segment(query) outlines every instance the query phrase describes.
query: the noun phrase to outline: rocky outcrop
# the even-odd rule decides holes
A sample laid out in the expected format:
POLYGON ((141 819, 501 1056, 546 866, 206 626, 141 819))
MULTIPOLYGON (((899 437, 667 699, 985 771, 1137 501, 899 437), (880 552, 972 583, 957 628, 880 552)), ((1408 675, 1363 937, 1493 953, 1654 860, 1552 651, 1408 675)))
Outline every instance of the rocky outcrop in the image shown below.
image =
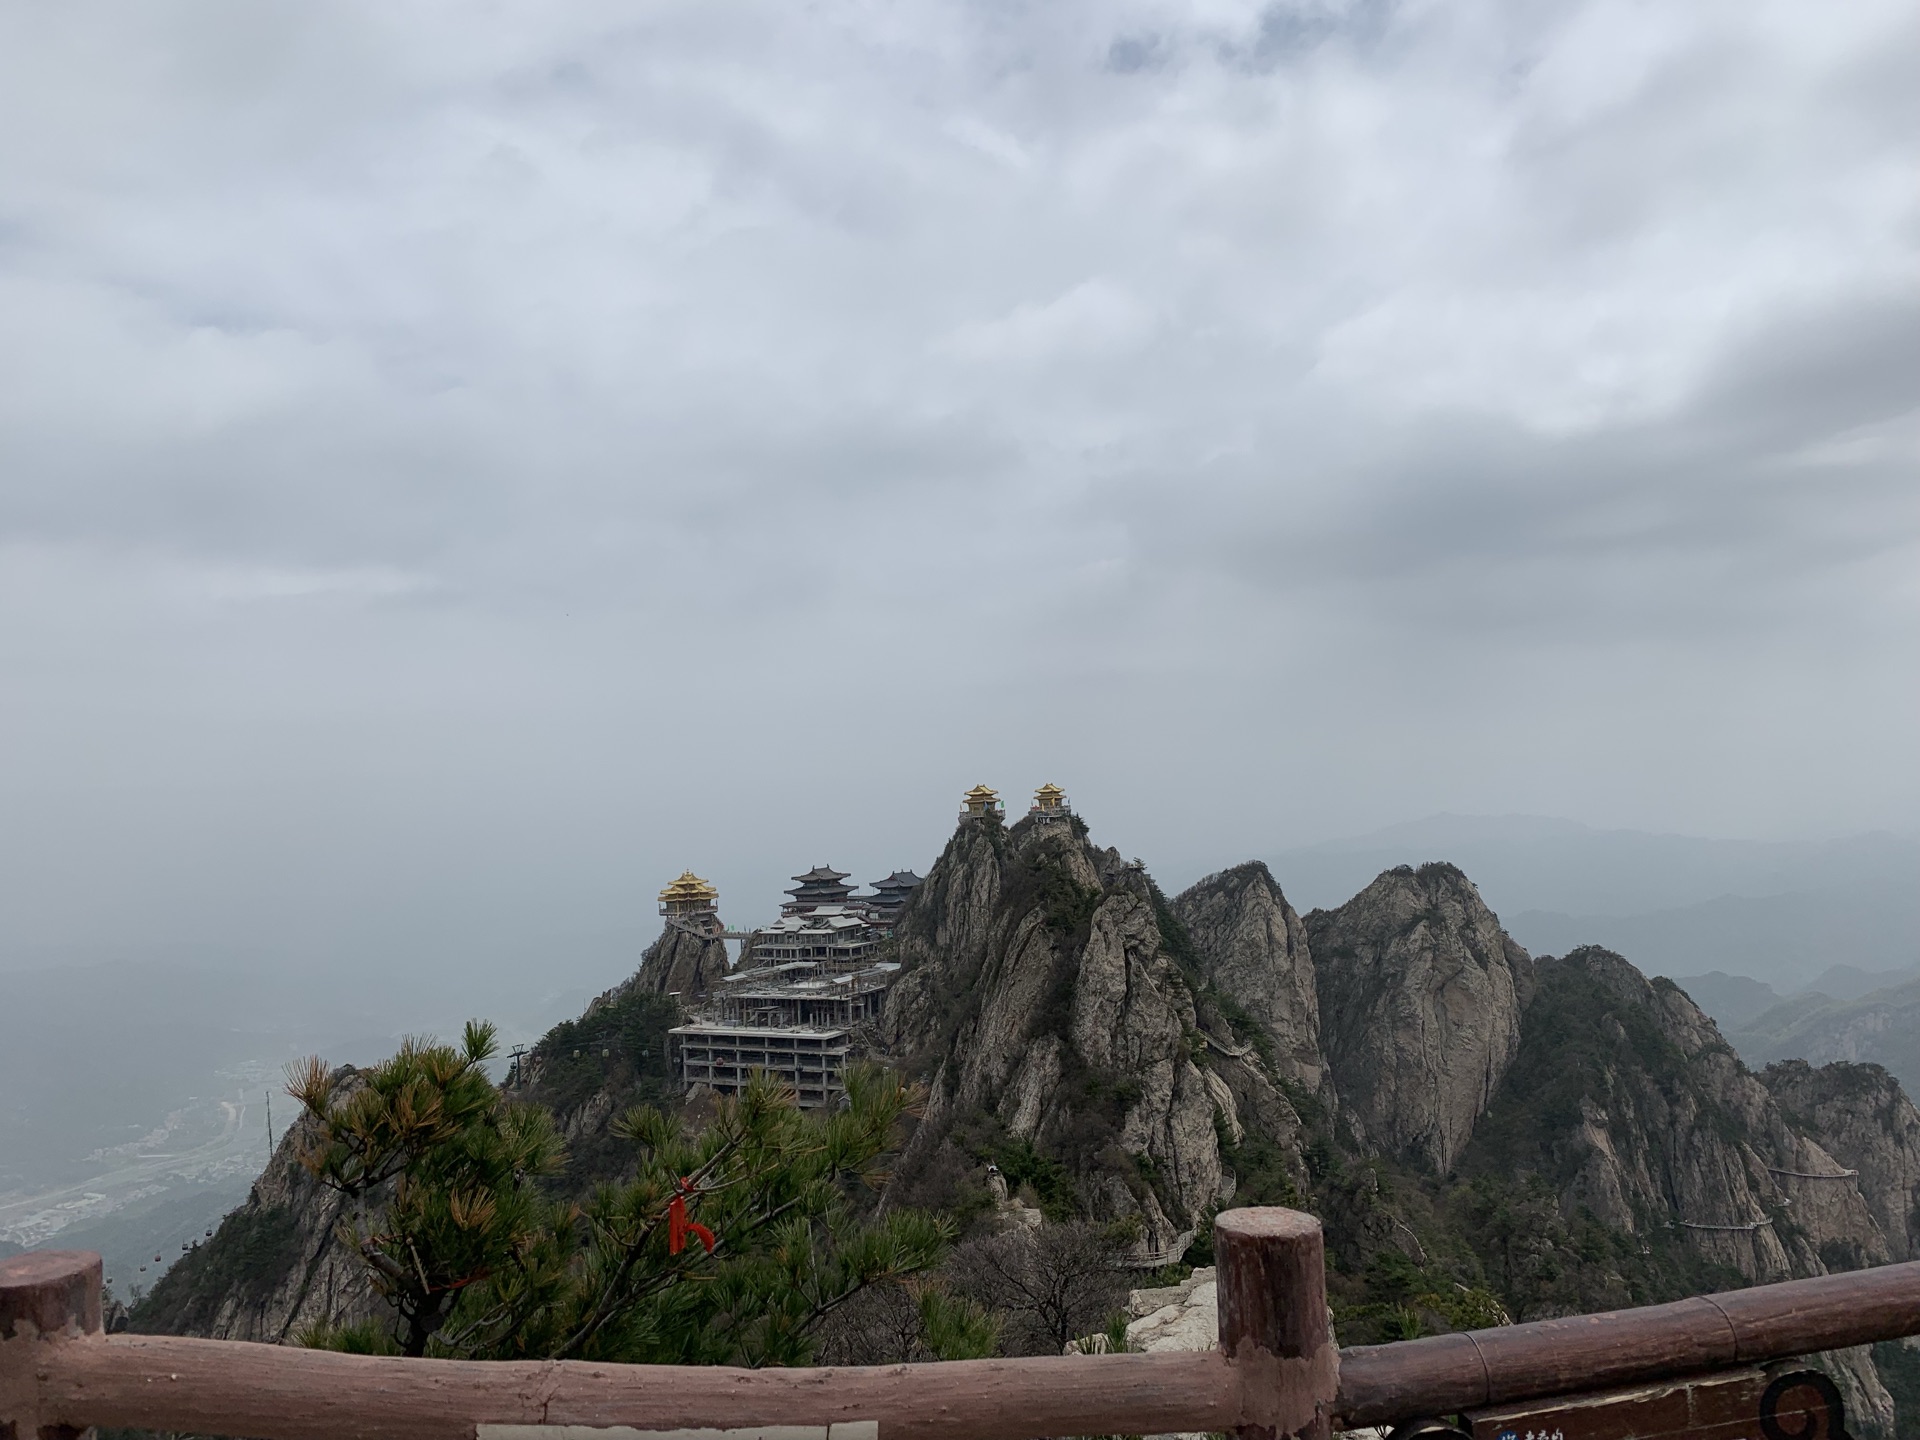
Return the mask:
POLYGON ((369 1269, 337 1239, 337 1227, 354 1215, 349 1201, 317 1181, 298 1160, 313 1138, 313 1120, 303 1115, 284 1135, 245 1204, 227 1216, 210 1242, 191 1251, 170 1268, 135 1312, 131 1328, 140 1331, 270 1343, 295 1341, 312 1326, 349 1324, 390 1312, 371 1286, 369 1269))
POLYGON ((1464 1162, 1469 1169, 1541 1176, 1556 1185, 1563 1213, 1589 1212, 1609 1228, 1665 1246, 1676 1241, 1710 1266, 1757 1282, 1823 1273, 1834 1256, 1854 1257, 1854 1263, 1883 1263, 1893 1252, 1883 1228, 1856 1186, 1797 1182, 1795 1175, 1833 1175, 1845 1168, 1829 1149, 1829 1132, 1783 1110, 1767 1086, 1747 1071, 1711 1021, 1671 981, 1650 981, 1624 959, 1605 950, 1589 948, 1538 963, 1538 997, 1528 1013, 1524 1045, 1464 1162))
POLYGON ((1071 1176, 1074 1208, 1094 1218, 1138 1220, 1143 1255, 1176 1257, 1205 1214, 1234 1191, 1219 1137, 1245 1134, 1243 1095, 1263 1125, 1297 1132, 1298 1120, 1225 1021, 1195 1005, 1201 977, 1183 972, 1164 927, 1175 922, 1143 869, 1086 842, 1083 826, 1021 824, 1007 830, 990 818, 965 820, 901 917, 896 933, 904 972, 889 998, 885 1028, 894 1053, 912 1057, 932 1089, 926 1118, 901 1162, 906 1180, 939 1164, 977 1163, 981 1150, 1008 1143, 1029 1146, 1071 1176))
POLYGON ((630 1148, 611 1122, 638 1104, 672 1109, 682 1097, 670 1033, 686 1016, 681 1001, 643 982, 650 979, 644 971, 592 1000, 579 1018, 555 1025, 520 1061, 506 1088, 514 1100, 538 1105, 551 1113, 568 1149, 571 1181, 582 1188, 619 1177, 631 1162, 630 1148))
POLYGON ((1347 1132, 1357 1144, 1447 1173, 1466 1144, 1519 1047, 1521 1013, 1532 990, 1532 967, 1526 952, 1507 936, 1470 881, 1451 864, 1386 871, 1348 904, 1305 917, 1317 977, 1322 1039, 1347 1132))
POLYGON ((1196 1268, 1182 1281, 1172 1286, 1130 1290, 1126 1333, 1129 1350, 1147 1352, 1212 1350, 1219 1344, 1216 1269, 1212 1266, 1196 1268))
MULTIPOLYGON (((939 861, 904 906, 894 926, 899 956, 912 970, 888 996, 888 1028, 897 1036, 919 1044, 943 1031, 942 1019, 957 1014, 953 1002, 979 983, 991 950, 1004 947, 1006 917, 1001 906, 1007 836, 991 817, 963 821, 949 841, 939 861)), ((1085 879, 1098 884, 1090 865, 1085 879)))
POLYGON ((729 959, 723 939, 669 919, 661 935, 645 953, 636 974, 595 1003, 603 1003, 636 989, 658 994, 676 994, 687 1002, 704 995, 729 972, 729 959))
MULTIPOLYGON (((1592 947, 1536 964, 1536 994, 1525 1014, 1522 1046, 1459 1164, 1461 1173, 1515 1196, 1543 1184, 1557 1200, 1557 1222, 1593 1224, 1584 1243, 1611 1251, 1576 1294, 1565 1289, 1569 1247, 1541 1256, 1531 1276, 1506 1237, 1504 1293, 1523 1319, 1823 1273, 1839 1266, 1885 1263, 1909 1243, 1903 1233, 1894 1242, 1860 1185, 1799 1175, 1834 1175, 1845 1169, 1838 1150, 1872 1147, 1875 1105, 1887 1108, 1895 1132, 1906 1132, 1913 1108, 1877 1086, 1843 1094, 1859 1077, 1781 1073, 1772 1086, 1751 1075, 1708 1017, 1671 981, 1648 979, 1619 955, 1592 947)), ((1893 1409, 1867 1349, 1823 1356, 1864 1436, 1893 1434, 1893 1409)), ((1905 1161, 1889 1164, 1882 1186, 1890 1204, 1906 1174, 1905 1161)), ((1549 1237, 1537 1218, 1520 1248, 1549 1237)))
POLYGON ((1329 1076, 1321 1047, 1319 1001, 1306 928, 1263 863, 1251 862, 1206 877, 1174 899, 1171 906, 1193 941, 1207 980, 1247 1014, 1269 1040, 1276 1074, 1317 1094, 1329 1076))
POLYGON ((1831 1168, 1774 1176, 1781 1190, 1801 1204, 1820 1201, 1837 1187, 1841 1194, 1856 1189, 1877 1222, 1888 1258, 1901 1261, 1920 1258, 1920 1114, 1893 1075, 1878 1065, 1835 1063, 1815 1068, 1802 1059, 1770 1065, 1759 1078, 1793 1125, 1818 1135, 1823 1151, 1837 1163, 1831 1168), (1844 1178, 1816 1179, 1810 1177, 1838 1175, 1844 1178))

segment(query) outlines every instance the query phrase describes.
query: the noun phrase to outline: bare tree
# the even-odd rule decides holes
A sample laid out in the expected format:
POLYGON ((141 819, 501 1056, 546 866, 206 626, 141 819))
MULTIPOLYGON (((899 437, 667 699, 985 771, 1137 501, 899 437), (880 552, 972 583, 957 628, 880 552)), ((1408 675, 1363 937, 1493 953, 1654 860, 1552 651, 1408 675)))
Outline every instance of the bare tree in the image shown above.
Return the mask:
POLYGON ((969 1241, 956 1248, 947 1268, 954 1290, 1002 1317, 1002 1348, 1009 1354, 1059 1354, 1068 1340, 1101 1329, 1124 1300, 1124 1280, 1117 1266, 1120 1251, 1108 1228, 1083 1221, 1015 1229, 969 1241))
POLYGON ((952 1294, 938 1279, 921 1276, 896 1284, 869 1286, 826 1318, 817 1335, 816 1363, 829 1366, 898 1364, 987 1357, 997 1353, 998 1328, 994 1318, 972 1299, 952 1294))

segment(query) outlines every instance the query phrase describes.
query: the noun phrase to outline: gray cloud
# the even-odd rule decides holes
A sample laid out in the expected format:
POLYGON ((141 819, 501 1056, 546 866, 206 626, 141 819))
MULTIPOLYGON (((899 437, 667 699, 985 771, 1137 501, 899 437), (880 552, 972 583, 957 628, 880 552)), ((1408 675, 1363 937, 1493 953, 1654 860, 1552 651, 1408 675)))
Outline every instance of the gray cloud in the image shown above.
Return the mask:
POLYGON ((219 941, 263 953, 440 946, 638 923, 655 877, 694 862, 760 905, 789 863, 920 864, 940 841, 957 786, 1065 781, 1108 837, 1175 877, 1217 862, 1432 810, 1524 810, 1699 832, 1799 835, 1911 822, 1920 801, 1911 731, 1920 424, 1911 7, 1140 3, 1111 6, 571 6, 555 12, 76 4, 0 18, 0 644, 8 862, 0 909, 19 946, 219 941))

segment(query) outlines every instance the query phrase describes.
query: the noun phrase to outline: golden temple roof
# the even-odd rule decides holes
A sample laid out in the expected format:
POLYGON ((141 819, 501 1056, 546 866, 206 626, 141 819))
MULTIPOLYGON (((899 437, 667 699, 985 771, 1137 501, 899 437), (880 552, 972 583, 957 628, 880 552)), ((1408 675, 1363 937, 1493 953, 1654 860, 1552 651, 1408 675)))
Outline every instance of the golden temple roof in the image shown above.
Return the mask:
POLYGON ((970 801, 996 801, 999 793, 994 789, 983 784, 978 784, 967 792, 964 798, 970 801))
POLYGON ((658 894, 662 903, 682 902, 686 903, 717 902, 717 889, 688 869, 658 894))
POLYGON ((1046 808, 1055 807, 1065 800, 1065 792, 1058 785, 1048 782, 1039 787, 1034 794, 1035 803, 1046 808))

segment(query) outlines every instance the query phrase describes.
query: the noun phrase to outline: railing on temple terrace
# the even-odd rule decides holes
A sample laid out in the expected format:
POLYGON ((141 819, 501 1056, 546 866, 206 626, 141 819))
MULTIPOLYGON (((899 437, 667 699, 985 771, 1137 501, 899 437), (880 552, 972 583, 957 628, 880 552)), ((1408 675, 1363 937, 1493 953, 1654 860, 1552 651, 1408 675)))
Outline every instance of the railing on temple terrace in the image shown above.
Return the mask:
POLYGON ((835 1369, 744 1369, 606 1364, 576 1361, 484 1362, 356 1356, 287 1346, 101 1332, 101 1260, 88 1252, 37 1252, 0 1261, 0 1440, 68 1440, 94 1425, 276 1440, 627 1440, 702 1432, 707 1440, 1018 1440, 1022 1437, 1220 1432, 1261 1440, 1391 1423, 1400 1435, 1589 1440, 1685 1436, 1703 1440, 1847 1440, 1837 1388, 1796 1356, 1920 1333, 1920 1261, 1644 1307, 1337 1351, 1329 1331, 1320 1223, 1286 1209, 1238 1209, 1215 1221, 1220 1343, 1212 1352, 1068 1356, 835 1369))

